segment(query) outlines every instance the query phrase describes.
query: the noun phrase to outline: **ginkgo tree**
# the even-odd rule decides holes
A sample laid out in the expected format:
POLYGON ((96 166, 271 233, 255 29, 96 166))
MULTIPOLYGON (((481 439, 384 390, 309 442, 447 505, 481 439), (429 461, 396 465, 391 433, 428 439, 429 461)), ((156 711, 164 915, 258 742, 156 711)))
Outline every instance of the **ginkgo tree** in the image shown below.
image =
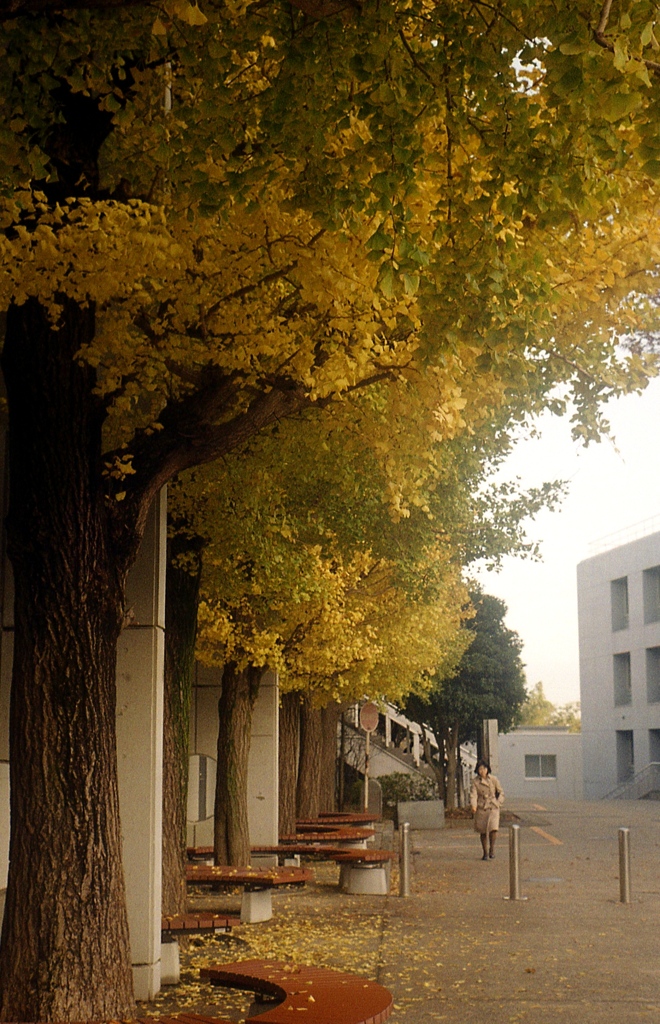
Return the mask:
MULTIPOLYGON (((306 0, 290 5, 167 2, 157 7, 106 0, 10 0, 0 9, 0 89, 1 301, 7 312, 2 364, 8 400, 10 501, 6 536, 16 584, 11 726, 11 855, 0 962, 0 1016, 26 1020, 121 1018, 131 1014, 132 994, 120 851, 114 724, 115 651, 123 619, 124 587, 154 495, 174 474, 233 451, 276 420, 385 379, 416 387, 426 404, 428 432, 445 439, 470 426, 462 411, 505 407, 513 394, 552 397, 557 382, 572 385, 586 435, 598 428, 594 402, 644 379, 641 359, 619 360, 613 334, 641 325, 658 255, 655 14, 648 2, 576 11, 571 5, 392 2, 337 14, 335 4, 306 0)), ((390 482, 405 509, 407 481, 401 474, 390 482)))
MULTIPOLYGON (((216 857, 220 863, 245 863, 250 859, 247 820, 247 760, 251 716, 261 672, 250 672, 267 665, 279 671, 283 690, 305 695, 304 709, 354 702, 366 693, 400 702, 414 685, 449 670, 460 654, 466 633, 458 633, 467 596, 460 577, 465 563, 525 548, 521 521, 557 496, 552 486, 518 497, 484 484, 507 445, 494 424, 485 425, 467 445, 463 439, 437 445, 435 465, 414 493, 415 502, 404 516, 390 491, 393 463, 403 459, 412 474, 426 442, 411 416, 394 426, 390 416, 383 419, 375 391, 321 414, 281 425, 240 456, 182 477, 170 493, 170 508, 183 546, 195 547, 188 559, 191 579, 197 566, 200 537, 204 544, 198 657, 208 664, 225 667, 219 718, 216 824, 216 857), (385 433, 378 430, 379 420, 401 443, 383 449, 385 433)), ((167 805, 168 841, 179 847, 181 866, 185 851, 181 812, 185 795, 180 785, 167 805)), ((319 799, 303 773, 298 776, 298 797, 312 813, 319 799)), ((190 694, 190 670, 173 690, 190 694)), ((182 741, 169 747, 185 750, 187 715, 182 716, 182 741)), ((180 610, 185 621, 195 617, 196 604, 180 610)), ((188 666, 193 662, 179 650, 179 662, 188 666)), ((187 558, 180 553, 177 560, 185 572, 187 558)), ((296 776, 287 771, 288 786, 296 784, 296 776)), ((184 631, 174 628, 180 646, 184 631)))

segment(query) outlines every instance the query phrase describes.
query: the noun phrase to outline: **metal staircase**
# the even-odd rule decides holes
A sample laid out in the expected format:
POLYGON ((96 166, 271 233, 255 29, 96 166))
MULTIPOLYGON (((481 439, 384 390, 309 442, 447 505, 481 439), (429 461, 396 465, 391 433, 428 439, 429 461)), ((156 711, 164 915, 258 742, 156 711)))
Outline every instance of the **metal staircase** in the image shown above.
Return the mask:
MULTIPOLYGON (((391 772, 397 772, 405 769, 410 772, 434 781, 434 775, 432 770, 422 758, 420 764, 416 764, 413 755, 402 751, 392 746, 386 746, 382 737, 374 732, 371 736, 372 751, 376 747, 380 754, 391 762, 391 772)), ((360 747, 364 747, 364 733, 347 722, 345 726, 347 732, 360 747)))
POLYGON ((651 799, 660 799, 660 762, 652 762, 643 769, 608 793, 603 799, 623 799, 628 800, 651 799))

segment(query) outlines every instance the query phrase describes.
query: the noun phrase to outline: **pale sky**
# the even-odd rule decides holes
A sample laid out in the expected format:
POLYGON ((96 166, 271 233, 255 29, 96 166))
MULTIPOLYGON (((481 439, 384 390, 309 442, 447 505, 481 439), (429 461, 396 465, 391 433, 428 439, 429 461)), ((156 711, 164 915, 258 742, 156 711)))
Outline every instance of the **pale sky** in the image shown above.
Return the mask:
MULTIPOLYGON (((502 598, 508 605, 507 624, 523 639, 528 688, 541 679, 547 696, 558 705, 579 699, 576 565, 591 554, 589 544, 655 516, 654 529, 660 530, 660 379, 655 379, 641 396, 627 396, 605 407, 619 452, 608 440, 584 449, 571 440, 569 420, 548 416, 540 420, 541 438, 521 440, 507 463, 507 477, 520 476, 523 486, 533 486, 547 480, 560 478, 569 480, 569 493, 558 512, 543 512, 529 525, 529 536, 542 542, 543 563, 513 558, 505 559, 501 572, 481 572, 478 576, 487 592, 502 598)), ((615 538, 606 546, 613 547, 626 540, 615 538)))

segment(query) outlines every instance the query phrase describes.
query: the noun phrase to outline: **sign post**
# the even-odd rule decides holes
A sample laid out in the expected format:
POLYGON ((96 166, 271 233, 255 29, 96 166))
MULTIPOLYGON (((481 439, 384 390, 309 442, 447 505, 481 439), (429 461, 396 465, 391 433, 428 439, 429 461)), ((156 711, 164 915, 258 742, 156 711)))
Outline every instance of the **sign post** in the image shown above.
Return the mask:
POLYGON ((359 718, 361 727, 366 732, 365 748, 364 789, 363 800, 363 810, 368 813, 368 793, 369 771, 370 743, 370 738, 371 732, 377 728, 379 717, 378 707, 372 702, 368 702, 361 707, 359 718))

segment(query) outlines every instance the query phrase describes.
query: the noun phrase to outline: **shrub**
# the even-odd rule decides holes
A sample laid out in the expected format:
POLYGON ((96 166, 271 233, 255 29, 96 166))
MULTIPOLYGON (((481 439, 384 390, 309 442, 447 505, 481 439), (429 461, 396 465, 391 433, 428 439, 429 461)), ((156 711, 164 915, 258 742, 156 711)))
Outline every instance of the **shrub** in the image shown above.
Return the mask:
POLYGON ((432 800, 437 799, 437 789, 433 780, 420 775, 398 772, 378 777, 378 781, 382 787, 383 807, 395 809, 398 802, 432 800))

